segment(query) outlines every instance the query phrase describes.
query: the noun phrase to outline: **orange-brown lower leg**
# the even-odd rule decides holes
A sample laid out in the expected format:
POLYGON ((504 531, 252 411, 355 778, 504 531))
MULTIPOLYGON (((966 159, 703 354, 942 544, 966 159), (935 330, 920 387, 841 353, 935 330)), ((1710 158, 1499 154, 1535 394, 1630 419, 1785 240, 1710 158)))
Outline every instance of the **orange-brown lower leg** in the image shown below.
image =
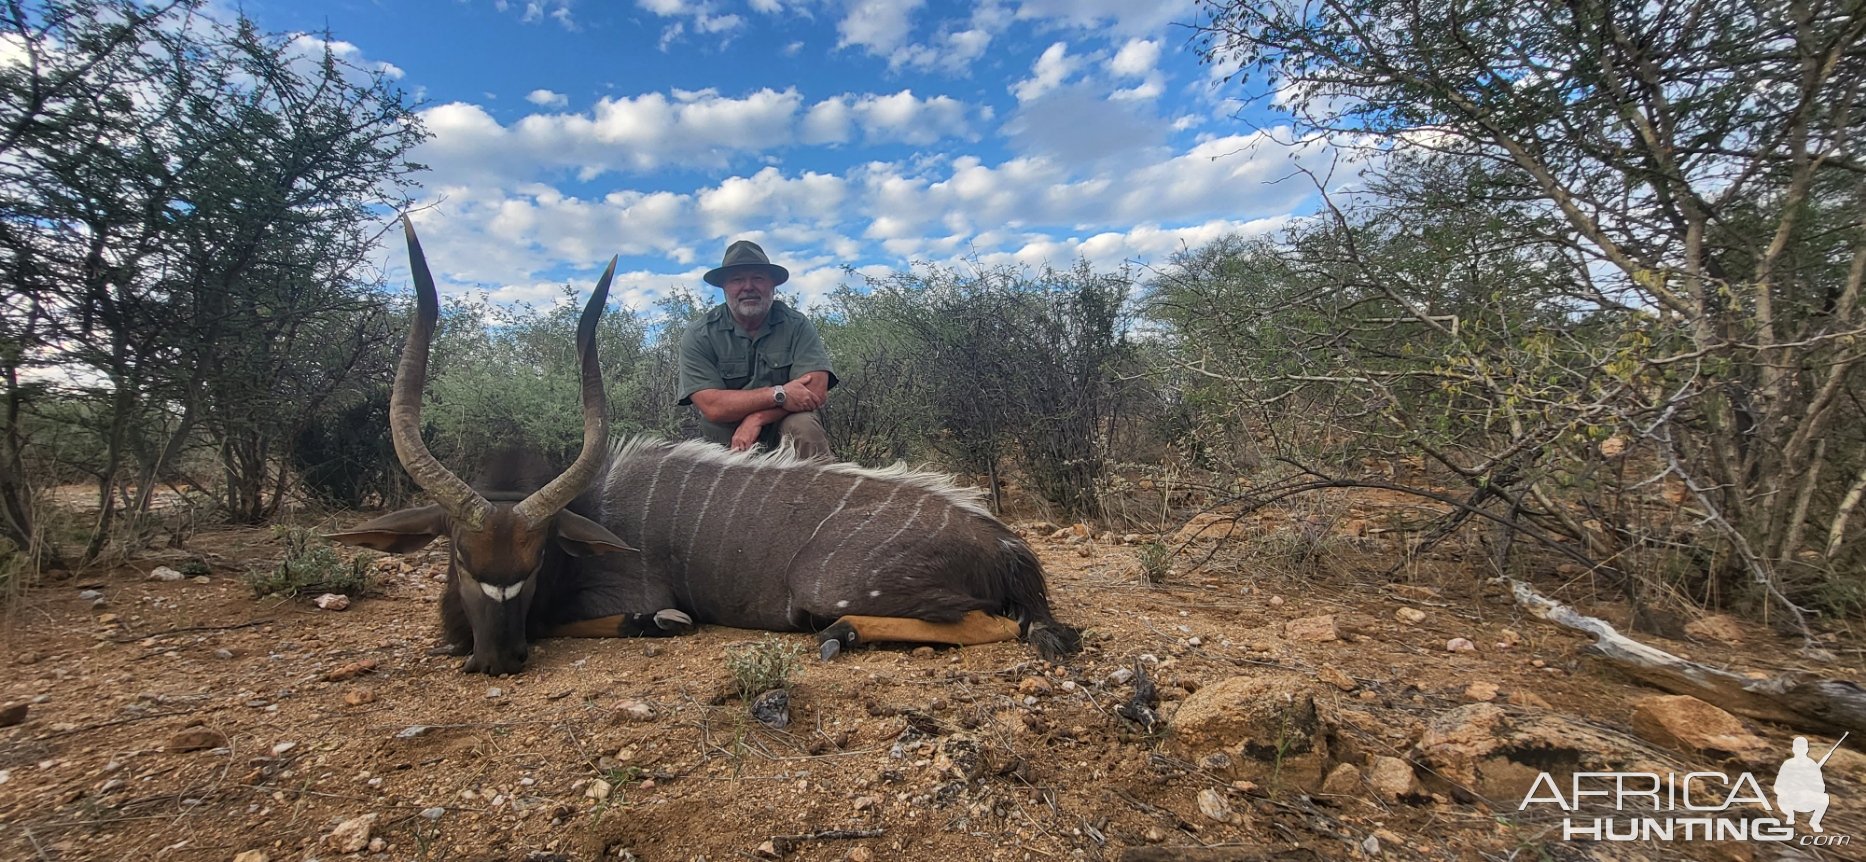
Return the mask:
POLYGON ((844 615, 828 631, 853 631, 856 643, 898 642, 955 645, 971 645, 1013 640, 1019 637, 1019 625, 1016 620, 979 611, 970 611, 958 622, 938 623, 910 618, 854 615, 844 615))
POLYGON ((549 630, 545 637, 564 638, 653 637, 686 634, 695 629, 692 619, 686 614, 677 610, 667 609, 651 614, 619 614, 562 624, 549 630))
POLYGON ((621 631, 627 615, 614 615, 558 625, 548 631, 547 636, 553 638, 612 638, 622 636, 621 631))

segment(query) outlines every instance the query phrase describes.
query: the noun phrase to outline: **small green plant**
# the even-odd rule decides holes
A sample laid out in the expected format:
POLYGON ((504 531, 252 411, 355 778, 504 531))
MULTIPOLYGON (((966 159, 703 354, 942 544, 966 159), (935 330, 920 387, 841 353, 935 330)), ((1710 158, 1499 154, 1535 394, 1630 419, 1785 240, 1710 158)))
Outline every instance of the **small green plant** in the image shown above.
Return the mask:
POLYGON ((1144 582, 1150 584, 1159 584, 1164 582, 1171 571, 1173 552, 1165 541, 1155 540, 1140 546, 1138 554, 1141 576, 1144 582))
POLYGON ((285 549, 283 558, 269 570, 256 569, 248 573, 246 580, 257 596, 275 595, 294 597, 325 593, 339 593, 353 597, 367 595, 370 591, 367 560, 360 556, 345 562, 330 544, 318 539, 312 531, 303 528, 282 526, 273 528, 285 549))
POLYGON ((632 765, 609 768, 600 776, 613 787, 619 787, 641 781, 644 776, 644 772, 641 767, 632 765))
POLYGON ((31 577, 32 569, 31 562, 28 557, 9 542, 0 540, 0 593, 10 597, 15 595, 35 579, 31 577))
POLYGON ((768 691, 788 687, 790 677, 800 669, 803 651, 801 647, 776 637, 768 637, 756 643, 729 649, 726 656, 727 666, 739 696, 748 700, 768 691))

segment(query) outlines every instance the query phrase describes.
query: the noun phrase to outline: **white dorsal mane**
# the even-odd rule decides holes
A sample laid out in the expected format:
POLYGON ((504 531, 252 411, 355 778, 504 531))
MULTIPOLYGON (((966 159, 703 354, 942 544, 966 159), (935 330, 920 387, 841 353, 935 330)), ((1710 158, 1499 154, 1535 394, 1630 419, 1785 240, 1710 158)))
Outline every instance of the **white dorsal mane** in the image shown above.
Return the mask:
POLYGON ((815 461, 797 456, 791 447, 785 446, 775 451, 735 451, 701 440, 670 442, 650 436, 617 439, 612 443, 609 473, 605 481, 605 492, 612 490, 608 483, 616 482, 621 472, 618 467, 627 461, 667 458, 725 465, 759 465, 768 469, 789 470, 820 470, 824 472, 912 486, 938 496, 957 507, 982 516, 990 517, 983 490, 959 485, 950 474, 912 468, 901 461, 884 468, 871 468, 852 463, 815 461))

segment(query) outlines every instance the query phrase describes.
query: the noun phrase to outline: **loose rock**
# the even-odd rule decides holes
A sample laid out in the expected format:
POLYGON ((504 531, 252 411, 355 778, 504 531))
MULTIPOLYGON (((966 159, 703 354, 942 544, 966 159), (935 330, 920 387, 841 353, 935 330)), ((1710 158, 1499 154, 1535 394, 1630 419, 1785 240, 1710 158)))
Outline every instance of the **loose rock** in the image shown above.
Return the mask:
POLYGON ((1552 705, 1545 699, 1533 692, 1522 690, 1511 691, 1507 698, 1507 703, 1514 706, 1534 707, 1546 710, 1553 709, 1552 705))
POLYGON ((750 706, 750 712, 753 718, 761 723, 774 728, 786 727, 790 723, 789 702, 789 692, 784 689, 773 689, 758 696, 750 706))
POLYGON ((617 703, 614 714, 615 720, 623 722, 646 722, 653 721, 656 717, 656 713, 652 705, 637 699, 627 699, 617 703))
POLYGON ((1317 678, 1345 692, 1351 691, 1358 687, 1358 683, 1354 679, 1338 669, 1325 664, 1317 673, 1317 678))
POLYGON ((327 593, 314 598, 313 604, 322 609, 334 611, 341 611, 349 608, 350 602, 349 597, 341 594, 327 593))
POLYGON ((1477 681, 1469 684, 1463 693, 1464 700, 1468 702, 1490 702, 1495 700, 1500 692, 1496 684, 1483 681, 1477 681))
POLYGON ((1341 763, 1331 770, 1324 781, 1321 789, 1324 794, 1337 795, 1352 795, 1359 790, 1361 783, 1361 774, 1351 763, 1341 763))
POLYGON ((378 668, 378 662, 374 659, 364 659, 342 665, 325 673, 322 678, 325 681, 336 682, 349 680, 361 675, 372 672, 378 668))
POLYGON ((227 746, 227 740, 224 734, 206 727, 194 726, 182 730, 171 736, 164 745, 166 751, 181 753, 212 749, 227 746))
POLYGON ((1467 638, 1460 637, 1451 639, 1446 643, 1446 651, 1454 653, 1471 652, 1475 652, 1476 648, 1475 644, 1467 638))
POLYGON ((1207 685, 1187 697, 1172 717, 1167 745, 1184 758, 1195 763, 1211 752, 1226 752, 1236 763, 1239 778, 1261 778, 1273 773, 1302 787, 1318 786, 1326 760, 1326 751, 1312 683, 1306 675, 1284 672, 1271 672, 1260 675, 1232 677, 1207 685))
POLYGON ((1221 823, 1230 823, 1236 818, 1227 799, 1219 792, 1210 788, 1200 790, 1197 796, 1197 803, 1201 812, 1206 818, 1221 823))
POLYGON ((20 724, 25 721, 30 707, 27 703, 14 703, 0 709, 0 727, 10 727, 20 724))
POLYGON ((1714 614, 1685 623, 1684 630, 1687 635, 1693 638, 1731 644, 1741 644, 1747 637, 1747 630, 1743 623, 1728 615, 1714 614))
POLYGON ((1492 703, 1478 703, 1453 708, 1432 719, 1414 747, 1410 759, 1428 770, 1433 790, 1468 799, 1471 791, 1486 799, 1521 799, 1546 768, 1561 785, 1574 772, 1665 771, 1642 760, 1638 741, 1558 715, 1535 710, 1508 710, 1492 703), (1549 764, 1561 764, 1558 769, 1549 769, 1549 764))
POLYGON ((1418 782, 1411 764, 1400 758, 1388 756, 1374 756, 1367 770, 1367 782, 1381 799, 1395 801, 1420 795, 1418 782))
POLYGON ((164 566, 159 566, 150 572, 146 579, 153 581, 162 581, 167 582, 180 581, 184 577, 182 573, 172 568, 164 566))
POLYGON ((324 838, 325 845, 334 851, 340 853, 353 853, 362 851, 369 845, 371 828, 378 815, 368 814, 344 821, 324 838))
POLYGON ((1425 612, 1415 608, 1409 607, 1401 607, 1396 610, 1394 614, 1395 619, 1403 623, 1410 625, 1415 625, 1424 621, 1427 618, 1425 612))
POLYGON ((1721 708, 1687 695, 1658 695, 1636 701, 1631 726, 1637 734, 1656 743, 1677 749, 1716 752, 1739 755, 1762 752, 1768 748, 1767 742, 1747 730, 1737 718, 1721 708))
POLYGON ((1340 639, 1334 615, 1323 615, 1290 621, 1285 624, 1284 635, 1288 640, 1313 643, 1332 642, 1340 639))

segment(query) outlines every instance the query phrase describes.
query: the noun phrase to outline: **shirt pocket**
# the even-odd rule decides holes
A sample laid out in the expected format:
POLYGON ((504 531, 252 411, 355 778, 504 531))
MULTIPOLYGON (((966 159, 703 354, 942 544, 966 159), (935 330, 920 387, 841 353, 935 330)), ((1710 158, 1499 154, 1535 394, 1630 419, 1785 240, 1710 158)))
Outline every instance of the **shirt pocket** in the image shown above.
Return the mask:
POLYGON ((750 376, 749 364, 747 358, 743 356, 723 359, 719 361, 718 368, 725 389, 742 389, 749 380, 750 376))
POLYGON ((761 348, 758 359, 759 365, 757 372, 760 376, 768 379, 772 385, 781 385, 790 381, 793 355, 790 345, 761 348))

